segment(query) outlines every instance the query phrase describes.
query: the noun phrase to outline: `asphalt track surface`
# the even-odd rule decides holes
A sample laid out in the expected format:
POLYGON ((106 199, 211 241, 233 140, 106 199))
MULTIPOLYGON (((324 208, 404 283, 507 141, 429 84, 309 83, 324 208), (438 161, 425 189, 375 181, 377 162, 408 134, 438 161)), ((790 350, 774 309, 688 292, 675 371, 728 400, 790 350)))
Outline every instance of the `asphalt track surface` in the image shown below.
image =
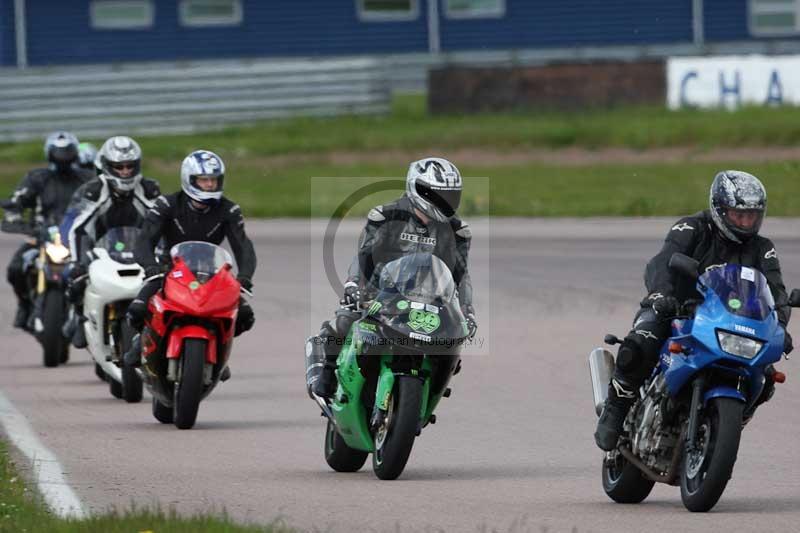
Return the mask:
MULTIPOLYGON (((718 506, 706 515, 685 512, 677 488, 658 485, 643 505, 616 505, 604 495, 600 482, 601 455, 591 439, 596 419, 592 406, 586 356, 606 332, 625 333, 642 292, 642 270, 647 259, 655 253, 672 220, 508 220, 476 221, 471 265, 484 348, 474 347, 464 355, 464 370, 452 381, 453 395, 438 408, 438 423, 425 429, 416 442, 406 470, 398 481, 380 482, 372 473, 369 461, 359 474, 336 474, 326 466, 322 452, 325 421, 304 393, 303 340, 334 308, 335 296, 318 270, 322 222, 280 221, 249 223, 259 257, 254 305, 258 322, 254 331, 236 340, 232 362, 233 377, 202 403, 196 427, 186 432, 153 420, 147 395, 143 404, 126 404, 109 396, 108 387, 96 378, 87 353, 74 350, 69 364, 55 369, 42 368, 40 350, 32 338, 9 327, 14 306, 9 286, 2 284, 0 389, 28 418, 41 440, 59 457, 68 480, 89 511, 158 502, 184 513, 224 509, 238 520, 266 523, 279 518, 298 529, 317 531, 533 531, 567 532, 640 531, 796 531, 800 522, 800 422, 800 371, 795 361, 780 363, 788 378, 744 432, 734 476, 718 506)), ((787 287, 800 286, 800 220, 768 220, 762 233, 772 236, 782 261, 787 287)), ((360 223, 344 223, 337 236, 336 262, 341 273, 354 249, 360 223)), ((12 235, 0 237, 0 258, 5 266, 18 242, 12 235)), ((797 323, 789 329, 800 339, 797 323)))

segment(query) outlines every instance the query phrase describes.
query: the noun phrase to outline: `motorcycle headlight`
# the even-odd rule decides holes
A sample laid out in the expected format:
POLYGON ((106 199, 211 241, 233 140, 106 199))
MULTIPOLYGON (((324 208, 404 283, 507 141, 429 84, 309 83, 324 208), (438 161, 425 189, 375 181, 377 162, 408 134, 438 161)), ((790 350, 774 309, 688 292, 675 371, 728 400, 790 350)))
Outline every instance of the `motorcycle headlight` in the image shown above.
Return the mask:
POLYGON ((726 353, 736 356, 751 359, 757 355, 763 346, 763 342, 724 331, 717 331, 717 335, 720 346, 726 353))
POLYGON ((56 264, 61 264, 65 262, 69 257, 70 253, 68 248, 60 244, 48 243, 45 248, 46 255, 47 255, 50 261, 56 264))

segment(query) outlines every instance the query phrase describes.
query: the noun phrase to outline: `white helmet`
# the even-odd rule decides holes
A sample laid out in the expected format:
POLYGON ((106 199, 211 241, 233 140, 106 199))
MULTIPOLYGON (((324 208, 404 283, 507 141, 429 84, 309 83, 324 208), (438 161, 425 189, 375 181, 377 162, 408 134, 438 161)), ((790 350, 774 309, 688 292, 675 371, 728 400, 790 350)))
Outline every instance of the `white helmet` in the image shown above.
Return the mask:
POLYGON ((453 216, 459 206, 462 192, 462 180, 459 170, 450 162, 444 158, 429 157, 413 162, 409 167, 406 180, 406 193, 413 205, 430 218, 440 222, 445 222, 453 216))
POLYGON ((183 161, 181 167, 181 186, 183 191, 192 199, 198 202, 210 205, 219 202, 222 196, 225 167, 224 163, 218 155, 208 150, 196 150, 188 155, 183 161), (205 191, 198 186, 196 181, 197 177, 209 177, 217 179, 217 189, 213 191, 205 191))
POLYGON ((142 152, 138 143, 128 136, 114 136, 105 141, 97 155, 96 163, 99 163, 100 177, 108 182, 112 189, 118 192, 127 193, 133 190, 142 178, 141 171, 141 160, 142 152))

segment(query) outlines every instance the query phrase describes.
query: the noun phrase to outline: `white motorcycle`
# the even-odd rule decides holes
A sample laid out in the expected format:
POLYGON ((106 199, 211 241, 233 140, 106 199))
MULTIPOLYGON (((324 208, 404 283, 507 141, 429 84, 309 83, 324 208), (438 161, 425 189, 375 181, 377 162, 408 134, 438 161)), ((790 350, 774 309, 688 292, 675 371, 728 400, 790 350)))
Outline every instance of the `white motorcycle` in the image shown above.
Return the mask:
POLYGON ((144 281, 144 271, 134 260, 133 249, 140 229, 133 227, 117 227, 111 229, 96 242, 91 252, 92 261, 88 270, 88 282, 84 295, 85 332, 88 349, 94 359, 96 373, 108 382, 112 396, 132 403, 141 401, 143 394, 143 383, 136 369, 124 363, 124 354, 130 347, 135 331, 125 319, 127 307, 140 291, 144 281))

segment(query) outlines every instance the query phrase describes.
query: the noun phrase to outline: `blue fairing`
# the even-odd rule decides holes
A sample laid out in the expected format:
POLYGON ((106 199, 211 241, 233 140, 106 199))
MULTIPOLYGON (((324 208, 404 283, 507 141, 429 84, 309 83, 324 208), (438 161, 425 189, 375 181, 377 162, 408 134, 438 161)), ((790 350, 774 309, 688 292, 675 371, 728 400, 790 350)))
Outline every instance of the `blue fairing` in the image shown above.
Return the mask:
POLYGON ((704 400, 719 396, 734 397, 750 403, 756 399, 762 388, 765 366, 780 360, 784 338, 784 332, 777 319, 773 298, 763 274, 750 268, 737 265, 729 265, 708 270, 698 281, 698 291, 704 295, 704 302, 698 306, 693 319, 672 321, 672 336, 664 345, 656 372, 665 374, 666 384, 671 395, 676 396, 699 370, 714 367, 724 368, 729 373, 739 374, 747 387, 750 397, 745 398, 741 391, 728 387, 708 383, 704 400), (764 344, 752 359, 727 353, 720 346, 717 335, 718 330, 760 341, 764 344), (672 354, 668 348, 670 342, 677 342, 684 348, 682 353, 672 354))

